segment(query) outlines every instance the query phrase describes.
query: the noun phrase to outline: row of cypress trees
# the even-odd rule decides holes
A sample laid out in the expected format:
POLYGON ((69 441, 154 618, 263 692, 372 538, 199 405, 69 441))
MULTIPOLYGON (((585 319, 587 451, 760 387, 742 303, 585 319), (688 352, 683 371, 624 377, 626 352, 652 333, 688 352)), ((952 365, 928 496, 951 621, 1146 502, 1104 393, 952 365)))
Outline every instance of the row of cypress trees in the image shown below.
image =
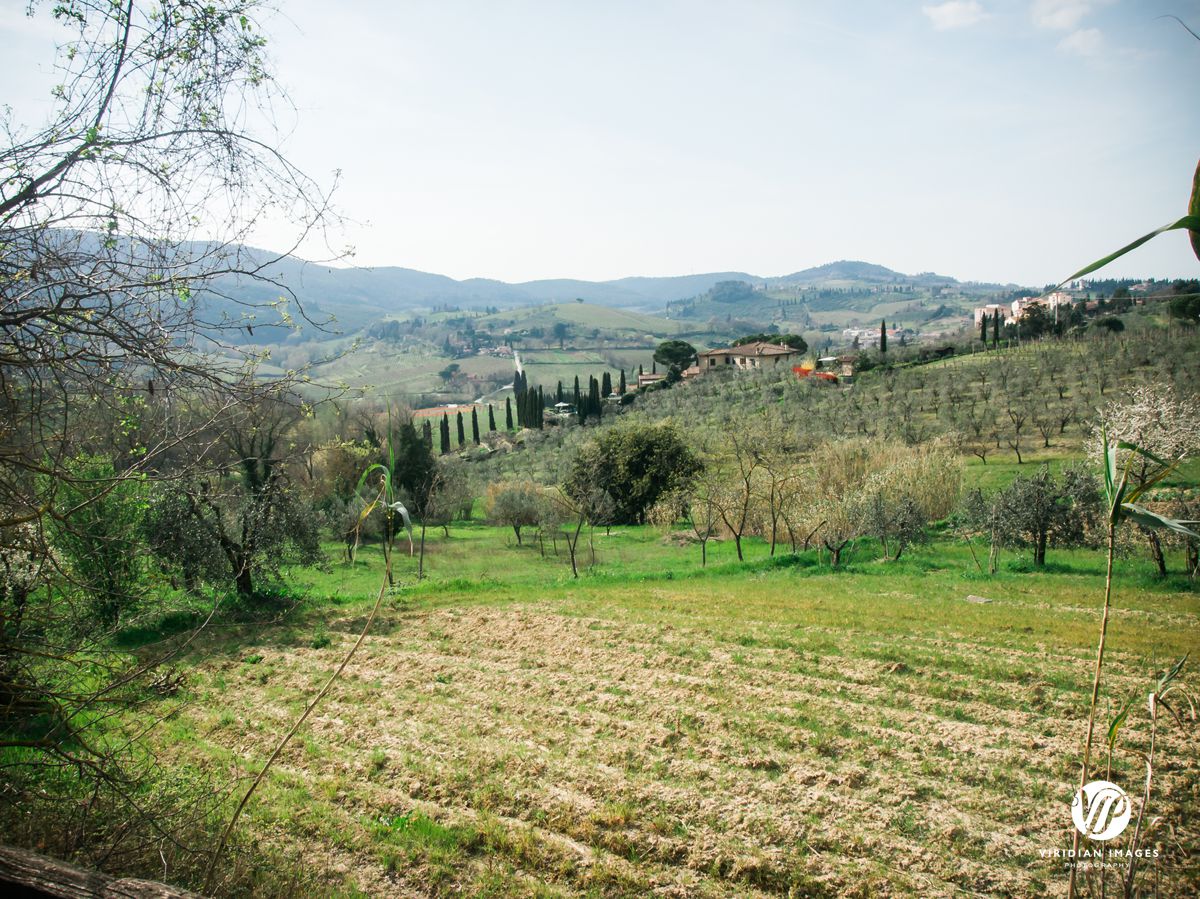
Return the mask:
MULTIPOLYGON (((523 428, 544 429, 543 410, 548 406, 542 386, 529 386, 527 374, 518 371, 514 378, 514 396, 505 398, 505 429, 523 428)), ((575 378, 572 402, 581 424, 589 418, 602 418, 605 399, 614 392, 611 373, 605 371, 600 379, 590 375, 586 393, 582 390, 579 377, 575 378)), ((440 452, 447 455, 452 449, 450 413, 444 413, 439 423, 440 452)), ((477 406, 473 406, 470 413, 471 440, 477 445, 481 442, 481 431, 477 406)), ((454 425, 459 447, 466 444, 466 420, 459 410, 455 415, 454 425)), ((433 446, 432 424, 427 418, 423 424, 423 436, 431 451, 433 446)), ((487 431, 497 431, 494 407, 487 404, 487 431)), ((621 369, 616 392, 622 395, 627 391, 626 373, 621 369)), ((563 385, 559 380, 553 402, 561 403, 567 400, 563 385)))
POLYGON ((988 342, 987 336, 989 323, 991 324, 992 336, 992 344, 993 348, 999 344, 1000 336, 1001 321, 1000 310, 996 309, 991 317, 985 314, 981 319, 980 324, 980 341, 986 346, 988 342))
MULTIPOLYGON (((448 413, 443 413, 439 425, 440 450, 443 455, 451 451, 451 425, 448 413)), ((481 429, 477 405, 471 407, 470 418, 471 439, 476 446, 481 443, 481 429)), ((455 425, 459 446, 466 444, 466 421, 461 410, 455 414, 455 425)), ((432 451, 433 443, 431 421, 427 418, 422 424, 424 441, 432 451)), ((487 408, 487 431, 492 432, 497 431, 494 407, 488 403, 487 408)), ((510 401, 506 398, 507 429, 512 430, 512 411, 510 401)))

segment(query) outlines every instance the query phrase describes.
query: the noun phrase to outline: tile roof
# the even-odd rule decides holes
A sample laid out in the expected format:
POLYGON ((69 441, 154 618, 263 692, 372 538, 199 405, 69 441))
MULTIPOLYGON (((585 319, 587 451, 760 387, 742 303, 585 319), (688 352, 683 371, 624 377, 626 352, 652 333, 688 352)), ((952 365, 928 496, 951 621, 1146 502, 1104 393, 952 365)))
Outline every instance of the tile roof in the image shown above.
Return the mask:
POLYGON ((797 354, 797 350, 788 346, 760 341, 732 347, 699 352, 699 356, 727 355, 744 356, 769 356, 774 355, 797 354))

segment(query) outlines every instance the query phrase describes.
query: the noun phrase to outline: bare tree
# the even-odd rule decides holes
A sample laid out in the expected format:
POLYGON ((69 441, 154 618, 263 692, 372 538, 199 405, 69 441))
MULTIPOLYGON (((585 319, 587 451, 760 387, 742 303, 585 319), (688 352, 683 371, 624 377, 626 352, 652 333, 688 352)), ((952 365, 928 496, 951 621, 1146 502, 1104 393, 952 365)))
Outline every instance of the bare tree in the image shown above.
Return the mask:
POLYGON ((734 538, 738 561, 744 560, 742 540, 748 530, 757 493, 758 472, 762 459, 752 435, 742 430, 740 422, 731 422, 725 426, 719 463, 716 467, 725 473, 713 495, 713 500, 721 520, 734 538))
MULTIPOLYGON (((266 387, 248 377, 259 352, 246 344, 256 327, 291 327, 304 312, 293 304, 243 301, 238 282, 265 278, 276 256, 252 253, 240 246, 265 216, 290 220, 301 237, 320 227, 328 213, 327 195, 280 153, 271 110, 280 98, 267 73, 254 0, 218 0, 202 5, 176 0, 74 0, 53 6, 33 3, 29 15, 52 17, 61 29, 53 106, 43 128, 0 118, 0 524, 0 558, 23 557, 30 564, 0 566, 1 668, 9 701, 0 712, 0 747, 20 747, 21 761, 5 769, 5 800, 22 801, 21 772, 50 765, 74 772, 89 794, 84 817, 120 808, 122 852, 132 852, 143 834, 162 842, 135 796, 144 770, 131 767, 136 741, 91 740, 123 701, 135 701, 164 654, 137 659, 105 651, 110 633, 79 627, 70 578, 50 545, 51 532, 78 526, 76 510, 60 502, 63 485, 81 484, 70 463, 100 434, 114 468, 111 477, 77 492, 95 503, 130 480, 174 478, 197 474, 211 464, 224 433, 217 423, 250 398, 288 385, 266 387), (205 417, 192 414, 201 390, 219 396, 205 417)), ((81 821, 77 832, 98 834, 101 830, 81 821)), ((169 644, 164 655, 178 651, 187 638, 169 644)), ((50 846, 64 853, 79 846, 50 846)))
POLYGON ((705 470, 686 498, 686 518, 696 538, 701 543, 702 567, 707 567, 707 543, 716 532, 720 520, 720 516, 715 497, 716 486, 713 475, 705 470))

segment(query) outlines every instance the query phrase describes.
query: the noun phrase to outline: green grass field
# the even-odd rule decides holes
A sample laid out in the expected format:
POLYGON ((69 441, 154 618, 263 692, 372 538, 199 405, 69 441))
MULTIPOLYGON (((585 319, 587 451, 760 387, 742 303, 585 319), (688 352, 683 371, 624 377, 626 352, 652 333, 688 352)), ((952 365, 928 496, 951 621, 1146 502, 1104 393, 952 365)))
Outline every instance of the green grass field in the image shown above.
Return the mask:
MULTIPOLYGON (((395 587, 371 636, 322 706, 285 752, 239 825, 260 844, 302 856, 312 891, 341 895, 711 896, 1056 895, 1066 893, 1062 866, 1038 852, 1070 845, 1068 802, 1077 773, 1103 583, 1100 553, 1050 550, 1048 572, 1026 573, 1024 560, 1006 554, 998 576, 978 575, 967 548, 947 538, 896 563, 875 562, 875 546, 859 546, 843 571, 831 572, 812 552, 770 559, 764 544, 749 540, 747 563, 737 563, 730 541, 710 543, 709 567, 700 569, 698 547, 650 528, 599 529, 580 538, 581 578, 572 579, 564 545, 531 538, 518 548, 511 530, 469 523, 428 534, 427 580, 416 583, 414 562, 401 553, 395 587)), ((188 690, 152 711, 172 715, 157 737, 164 756, 182 767, 252 774, 354 640, 382 574, 378 548, 365 546, 356 562, 290 572, 308 599, 277 624, 220 630, 203 637, 187 659, 188 690)), ((1143 693, 1170 660, 1200 648, 1200 594, 1184 578, 1157 581, 1140 559, 1120 563, 1103 702, 1143 693)), ((1159 734, 1155 811, 1185 825, 1161 836, 1160 895, 1191 896, 1200 887, 1195 820, 1200 769, 1196 731, 1169 725, 1159 734)), ((1136 706, 1113 764, 1113 780, 1137 788, 1148 734, 1144 704, 1136 706)))

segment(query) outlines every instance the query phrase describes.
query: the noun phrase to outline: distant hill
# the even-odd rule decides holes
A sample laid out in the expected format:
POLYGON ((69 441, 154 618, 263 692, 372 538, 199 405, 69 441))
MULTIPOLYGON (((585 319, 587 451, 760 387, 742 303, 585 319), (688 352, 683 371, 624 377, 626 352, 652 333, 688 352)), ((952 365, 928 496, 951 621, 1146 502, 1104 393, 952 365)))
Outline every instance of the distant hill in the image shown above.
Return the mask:
MULTIPOLYGON (((759 285, 767 289, 889 285, 956 287, 961 283, 952 277, 932 274, 909 275, 863 261, 839 261, 782 276, 766 278, 742 272, 719 272, 667 277, 631 277, 599 282, 571 279, 550 279, 513 283, 481 278, 461 280, 401 267, 338 268, 288 257, 268 267, 267 274, 291 289, 314 318, 334 316, 338 330, 351 334, 384 317, 447 306, 476 311, 490 307, 506 309, 535 304, 582 300, 591 304, 657 313, 671 304, 709 294, 723 284, 759 285)), ((257 302, 274 299, 279 289, 248 280, 233 279, 220 287, 226 296, 257 302)))
MULTIPOLYGON (((384 317, 447 306, 471 310, 493 307, 507 309, 534 304, 567 302, 579 299, 597 305, 643 310, 659 310, 669 302, 702 293, 721 281, 754 278, 746 273, 718 273, 668 277, 631 277, 601 282, 570 279, 550 279, 516 283, 480 278, 459 281, 445 276, 399 267, 337 267, 286 257, 265 267, 263 274, 279 285, 234 275, 219 280, 209 300, 219 306, 231 301, 262 303, 274 301, 286 288, 292 291, 311 318, 320 321, 332 315, 337 330, 350 334, 384 317)), ((273 256, 261 250, 246 250, 248 257, 265 261, 273 256)))
MULTIPOLYGON (((777 307, 780 295, 804 293, 815 311, 823 302, 806 295, 814 290, 845 293, 906 288, 956 289, 967 287, 953 278, 929 273, 908 275, 865 261, 842 260, 782 276, 764 277, 742 272, 715 272, 663 277, 627 277, 605 281, 550 279, 513 283, 484 278, 459 279, 402 267, 336 267, 244 246, 227 248, 237 257, 237 267, 246 271, 258 270, 266 280, 236 275, 222 276, 197 296, 210 320, 233 320, 254 325, 253 336, 246 329, 239 338, 256 343, 320 339, 320 332, 302 320, 324 323, 330 335, 355 333, 382 319, 449 308, 475 312, 580 300, 593 305, 660 314, 683 302, 695 314, 711 303, 714 308, 704 314, 761 312, 777 307), (264 314, 250 320, 244 317, 290 293, 298 301, 306 316, 290 308, 293 319, 301 323, 301 334, 267 325, 264 314)), ((201 243, 179 248, 200 258, 213 249, 201 243)), ((824 305, 856 305, 849 296, 824 299, 824 305)), ((988 285, 970 285, 974 293, 988 285)))
POLYGON ((959 284, 956 278, 930 273, 912 275, 900 273, 883 266, 860 261, 842 260, 807 269, 788 275, 766 279, 767 285, 827 285, 837 282, 850 282, 874 284, 910 284, 920 286, 931 286, 936 285, 951 286, 959 284))

